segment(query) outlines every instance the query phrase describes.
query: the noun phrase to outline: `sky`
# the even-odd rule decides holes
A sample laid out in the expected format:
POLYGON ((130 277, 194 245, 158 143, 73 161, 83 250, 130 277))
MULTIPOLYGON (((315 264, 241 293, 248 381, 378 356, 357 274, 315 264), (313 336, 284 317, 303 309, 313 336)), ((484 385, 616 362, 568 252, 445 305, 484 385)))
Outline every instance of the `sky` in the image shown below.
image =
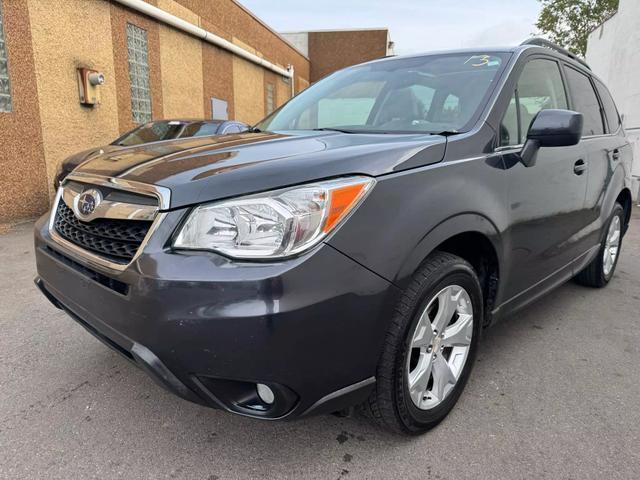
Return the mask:
POLYGON ((488 46, 515 45, 536 32, 535 23, 540 10, 540 5, 538 0, 335 0, 238 0, 246 7, 278 32, 330 29, 340 29, 374 27, 388 27, 396 46, 395 53, 399 55, 445 49, 488 46))

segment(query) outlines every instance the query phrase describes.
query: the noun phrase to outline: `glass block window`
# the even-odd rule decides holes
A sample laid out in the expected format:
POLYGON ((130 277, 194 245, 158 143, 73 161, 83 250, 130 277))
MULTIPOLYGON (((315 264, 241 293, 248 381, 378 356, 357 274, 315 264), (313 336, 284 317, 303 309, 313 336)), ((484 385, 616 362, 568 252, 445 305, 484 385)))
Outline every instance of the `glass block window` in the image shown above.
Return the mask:
POLYGON ((7 50, 5 40, 2 6, 2 0, 0 0, 0 112, 12 112, 12 106, 11 91, 10 84, 8 66, 7 50))
POLYGON ((272 113, 274 111, 275 107, 275 100, 274 85, 270 83, 266 83, 266 114, 268 115, 272 113))
POLYGON ((152 119, 150 83, 149 76, 148 45, 147 32, 141 28, 131 24, 127 24, 127 41, 129 73, 131 88, 131 104, 133 121, 139 124, 147 122, 152 119))

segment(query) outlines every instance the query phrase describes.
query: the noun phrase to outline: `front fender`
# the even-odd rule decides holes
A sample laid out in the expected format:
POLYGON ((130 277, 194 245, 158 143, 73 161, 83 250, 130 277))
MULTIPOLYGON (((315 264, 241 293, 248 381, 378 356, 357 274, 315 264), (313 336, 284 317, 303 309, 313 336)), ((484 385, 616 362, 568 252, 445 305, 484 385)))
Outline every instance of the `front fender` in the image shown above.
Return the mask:
POLYGON ((460 160, 452 161, 378 178, 378 182, 366 200, 328 242, 332 246, 400 288, 406 288, 413 274, 423 261, 440 243, 460 233, 477 232, 489 237, 496 250, 498 258, 502 259, 503 246, 500 240, 500 232, 505 231, 508 223, 505 172, 495 158, 483 156, 460 160))
POLYGON ((499 271, 502 271, 503 257, 503 251, 502 238, 496 226, 487 218, 480 214, 471 212, 457 215, 443 221, 428 232, 423 237, 406 259, 400 268, 396 277, 396 283, 405 284, 411 277, 426 257, 438 248, 437 247, 449 239, 464 233, 479 233, 488 239, 493 247, 499 263, 499 271))

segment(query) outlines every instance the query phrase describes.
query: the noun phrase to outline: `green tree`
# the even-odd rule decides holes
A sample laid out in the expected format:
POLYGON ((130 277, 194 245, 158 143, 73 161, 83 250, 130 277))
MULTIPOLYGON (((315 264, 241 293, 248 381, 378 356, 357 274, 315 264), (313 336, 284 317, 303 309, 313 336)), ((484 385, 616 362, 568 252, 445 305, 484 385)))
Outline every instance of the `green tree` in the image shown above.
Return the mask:
POLYGON ((542 33, 546 34, 551 41, 583 57, 586 52, 588 34, 601 23, 617 11, 619 0, 539 0, 542 4, 542 10, 536 24, 542 33))

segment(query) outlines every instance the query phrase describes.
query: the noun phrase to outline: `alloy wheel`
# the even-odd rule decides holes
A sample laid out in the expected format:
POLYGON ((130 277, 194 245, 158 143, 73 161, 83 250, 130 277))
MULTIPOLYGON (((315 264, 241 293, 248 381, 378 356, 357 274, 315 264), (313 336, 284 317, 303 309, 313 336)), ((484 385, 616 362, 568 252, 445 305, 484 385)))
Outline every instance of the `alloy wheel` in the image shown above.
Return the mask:
POLYGON ((605 277, 609 277, 615 265, 619 251, 621 238, 621 222, 620 218, 617 214, 611 221, 605 242, 605 246, 603 254, 603 272, 605 277))
POLYGON ((406 368, 409 392, 414 405, 421 410, 429 410, 439 405, 454 388, 464 368, 471 346, 474 319, 472 302, 469 295, 465 289, 456 285, 450 285, 443 289, 428 301, 427 305, 421 313, 410 342, 406 368))

